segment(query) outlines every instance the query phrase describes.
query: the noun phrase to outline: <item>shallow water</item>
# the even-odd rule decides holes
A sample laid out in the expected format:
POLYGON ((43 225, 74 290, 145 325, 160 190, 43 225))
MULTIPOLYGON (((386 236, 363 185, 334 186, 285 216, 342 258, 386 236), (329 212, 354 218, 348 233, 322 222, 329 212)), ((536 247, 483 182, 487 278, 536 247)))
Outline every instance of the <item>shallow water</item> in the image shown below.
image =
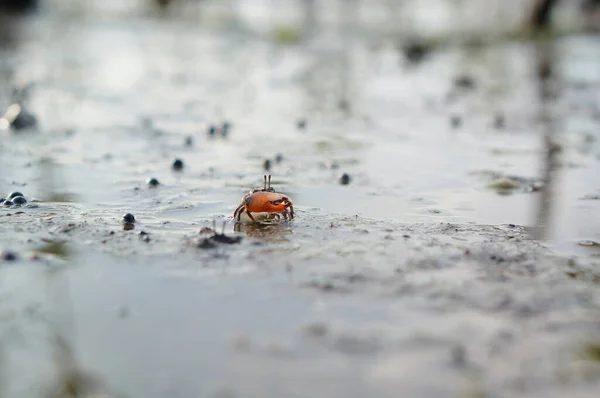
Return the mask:
MULTIPOLYGON (((419 66, 405 64, 393 40, 374 34, 348 34, 327 25, 304 44, 281 46, 248 26, 226 29, 215 21, 203 27, 187 21, 119 14, 118 18, 47 11, 22 23, 18 46, 2 49, 2 109, 8 104, 12 84, 32 84, 28 104, 40 121, 39 133, 3 133, 0 143, 0 192, 23 191, 35 206, 0 209, 0 247, 16 251, 23 260, 2 267, 1 285, 8 300, 1 304, 5 387, 0 396, 36 396, 53 378, 53 333, 64 334, 82 368, 100 379, 99 390, 131 396, 394 396, 401 392, 408 396, 592 396, 600 378, 597 362, 577 360, 577 350, 586 338, 596 338, 599 324, 597 282, 599 247, 577 245, 583 240, 600 241, 600 201, 582 197, 599 195, 600 40, 593 36, 570 36, 554 42, 557 100, 545 102, 539 99, 536 75, 539 54, 533 42, 504 42, 474 50, 450 45, 434 52, 419 66), (197 249, 200 228, 229 218, 245 192, 262 184, 263 160, 282 153, 282 163, 272 162, 273 185, 293 198, 297 217, 289 226, 242 229, 242 243, 208 250, 197 249), (548 239, 533 241, 527 229, 535 226, 541 192, 518 192, 503 196, 488 188, 490 172, 530 178, 543 177, 543 134, 554 129, 561 147, 548 239), (42 239, 68 242, 68 258, 42 254, 39 261, 26 259, 46 243, 42 239), (476 88, 452 94, 454 77, 467 73, 476 79, 476 88), (228 137, 208 138, 207 127, 228 119, 233 125, 228 137), (130 211, 137 219, 134 230, 123 232, 120 217, 130 211), (169 168, 175 157, 184 160, 183 172, 169 168), (497 113, 505 115, 506 127, 494 128, 497 113), (347 187, 337 182, 344 171, 353 178, 347 187), (52 201, 50 194, 68 195, 69 201, 52 201), (162 182, 157 188, 146 186, 150 176, 162 182), (462 117, 459 128, 450 123, 454 115, 462 117), (298 119, 307 119, 306 129, 295 127, 298 119), (193 147, 184 146, 186 136, 193 136, 193 147)), ((238 9, 237 17, 257 21, 258 8, 238 9)), ((235 233, 229 221, 225 233, 235 233)))

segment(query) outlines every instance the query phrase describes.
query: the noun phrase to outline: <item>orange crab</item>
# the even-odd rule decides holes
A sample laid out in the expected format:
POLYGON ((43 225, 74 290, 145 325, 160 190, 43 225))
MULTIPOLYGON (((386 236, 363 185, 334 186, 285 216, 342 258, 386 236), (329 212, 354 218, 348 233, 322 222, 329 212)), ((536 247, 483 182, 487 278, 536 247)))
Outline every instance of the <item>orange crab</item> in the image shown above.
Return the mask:
POLYGON ((282 218, 292 220, 294 217, 293 203, 289 197, 276 192, 271 186, 271 175, 264 175, 264 188, 251 190, 242 198, 242 202, 235 211, 233 217, 235 221, 240 222, 254 222, 253 223, 273 221, 282 218))

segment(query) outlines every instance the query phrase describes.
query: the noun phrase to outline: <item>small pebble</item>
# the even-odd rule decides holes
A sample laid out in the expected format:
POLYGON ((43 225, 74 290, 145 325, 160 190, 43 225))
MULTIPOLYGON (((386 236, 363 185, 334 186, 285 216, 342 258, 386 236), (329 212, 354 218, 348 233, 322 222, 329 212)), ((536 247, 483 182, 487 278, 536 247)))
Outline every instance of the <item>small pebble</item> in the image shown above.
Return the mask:
POLYGON ((226 137, 229 133, 230 127, 231 129, 231 124, 227 121, 223 123, 221 130, 221 136, 226 137))
POLYGON ((13 204, 14 203, 10 200, 5 200, 3 204, 5 206, 12 206, 13 204))
POLYGON ((459 128, 462 124, 462 118, 459 116, 455 115, 451 117, 450 122, 452 128, 459 128))
POLYGON ((511 223, 512 224, 508 224, 508 227, 511 228, 516 228, 516 225, 511 223))
POLYGON ((282 154, 281 153, 277 153, 279 154, 276 154, 275 159, 276 163, 280 163, 282 162, 284 158, 282 154))
POLYGON ((341 177, 340 180, 340 184, 343 185, 348 185, 350 182, 351 178, 348 173, 344 173, 341 177))
POLYGON ((155 178, 150 178, 147 183, 148 183, 148 185, 152 187, 157 186, 159 185, 159 181, 155 178))
POLYGON ((15 196, 12 201, 15 205, 19 205, 19 206, 27 204, 27 200, 22 196, 15 196))
POLYGON ((184 145, 187 147, 189 147, 193 146, 194 141, 192 136, 187 136, 189 137, 186 137, 184 145))
POLYGON ((10 193, 8 197, 8 199, 13 199, 14 197, 21 196, 25 196, 20 192, 16 191, 11 193, 10 193))
POLYGON ((461 345, 457 345, 453 346, 450 352, 451 361, 454 365, 458 367, 462 367, 466 365, 467 363, 467 352, 465 347, 461 345))
POLYGON ((3 261, 13 261, 17 260, 17 256, 14 252, 8 251, 2 251, 1 253, 1 257, 3 261))
POLYGON ((183 161, 180 159, 175 159, 175 160, 172 165, 172 167, 173 169, 178 171, 183 169, 184 165, 183 161))
POLYGON ((542 62, 538 67, 538 77, 543 80, 546 80, 552 77, 553 74, 552 67, 549 62, 542 62))
POLYGON ((338 104, 338 108, 343 111, 348 112, 350 109, 350 105, 349 101, 343 98, 339 100, 338 104))
POLYGON ((460 88, 467 89, 471 89, 475 88, 476 84, 475 80, 473 77, 466 75, 461 75, 463 76, 458 76, 454 81, 455 86, 460 88))
POLYGON ((263 163, 263 167, 265 171, 269 171, 271 168, 271 161, 268 159, 266 159, 263 163))
POLYGON ((122 220, 126 223, 133 223, 135 222, 135 218, 133 214, 129 213, 125 213, 127 214, 124 214, 122 220))
POLYGON ((207 133, 209 137, 214 137, 216 133, 217 128, 213 125, 211 125, 208 130, 207 133))
POLYGON ((505 127, 505 116, 502 114, 497 114, 494 119, 494 128, 497 129, 504 129, 505 127))
POLYGON ((406 59, 410 61, 415 63, 419 62, 425 58, 425 57, 431 50, 424 42, 417 39, 413 39, 406 43, 405 43, 402 50, 406 59))
POLYGON ((4 198, 0 198, 0 204, 3 204, 6 199, 4 198))
POLYGON ((304 331, 309 335, 315 337, 324 337, 330 333, 330 329, 327 324, 320 322, 316 322, 308 324, 304 327, 304 331))
POLYGON ((302 130, 306 128, 307 122, 307 120, 305 119, 299 119, 296 124, 298 129, 302 130))
POLYGON ((135 227, 136 226, 132 223, 124 223, 123 228, 123 230, 130 231, 128 230, 133 230, 135 227))

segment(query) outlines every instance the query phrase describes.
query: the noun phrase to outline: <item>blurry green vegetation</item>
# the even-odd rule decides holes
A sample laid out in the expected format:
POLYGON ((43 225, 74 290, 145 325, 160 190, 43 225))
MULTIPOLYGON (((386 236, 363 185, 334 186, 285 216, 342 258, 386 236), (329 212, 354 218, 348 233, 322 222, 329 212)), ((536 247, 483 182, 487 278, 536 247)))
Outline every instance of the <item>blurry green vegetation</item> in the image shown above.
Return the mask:
POLYGON ((77 201, 77 199, 75 195, 69 193, 63 192, 53 192, 44 197, 45 202, 67 203, 72 203, 77 201))
POLYGON ((520 184, 516 181, 511 179, 505 178, 501 178, 494 181, 488 185, 489 188, 494 190, 501 191, 511 191, 520 187, 520 184))
POLYGON ((64 258, 69 257, 71 253, 71 251, 68 246, 68 242, 66 241, 43 239, 42 241, 46 243, 35 250, 38 253, 48 254, 64 258))
POLYGON ((171 0, 152 0, 153 3, 162 8, 165 8, 169 6, 172 2, 171 0))
POLYGON ((600 340, 598 341, 589 341, 583 344, 581 351, 582 357, 588 360, 600 362, 600 340))
POLYGON ((279 25, 274 28, 272 32, 272 36, 275 42, 282 45, 291 45, 298 44, 302 39, 302 32, 300 28, 296 26, 290 25, 279 25))

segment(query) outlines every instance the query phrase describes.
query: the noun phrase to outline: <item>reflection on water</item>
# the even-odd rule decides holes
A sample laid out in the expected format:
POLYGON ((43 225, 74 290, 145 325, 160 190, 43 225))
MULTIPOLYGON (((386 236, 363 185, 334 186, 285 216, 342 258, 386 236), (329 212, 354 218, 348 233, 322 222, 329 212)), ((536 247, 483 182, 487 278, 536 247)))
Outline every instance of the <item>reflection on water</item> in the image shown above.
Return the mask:
MULTIPOLYGON (((542 158, 542 168, 544 185, 539 196, 538 212, 536 221, 534 238, 541 240, 551 238, 552 222, 553 206, 555 206, 558 193, 557 183, 561 146, 558 142, 558 121, 551 108, 552 102, 560 95, 556 90, 557 83, 555 74, 556 54, 552 43, 542 43, 535 49, 538 57, 536 69, 539 82, 540 118, 542 125, 542 152, 546 154, 542 158)), ((547 23, 540 22, 543 26, 547 23)))
POLYGON ((291 223, 294 221, 284 221, 272 224, 252 224, 234 223, 234 232, 241 232, 253 238, 256 238, 268 243, 273 243, 285 241, 287 236, 293 233, 291 223))

